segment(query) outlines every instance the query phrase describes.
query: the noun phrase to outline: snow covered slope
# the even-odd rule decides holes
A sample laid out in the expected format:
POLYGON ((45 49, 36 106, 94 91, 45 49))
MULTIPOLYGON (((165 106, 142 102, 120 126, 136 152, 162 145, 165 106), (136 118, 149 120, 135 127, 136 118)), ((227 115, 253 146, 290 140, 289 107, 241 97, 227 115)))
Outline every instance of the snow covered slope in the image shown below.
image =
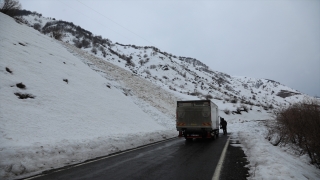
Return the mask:
MULTIPOLYGON (((177 133, 169 128, 158 124, 151 115, 146 113, 134 103, 132 99, 116 88, 117 84, 109 81, 83 63, 76 57, 71 54, 60 44, 54 40, 23 24, 16 23, 12 18, 0 13, 0 79, 0 107, 1 111, 0 124, 0 177, 9 177, 13 175, 30 174, 41 170, 77 162, 125 149, 131 148, 164 138, 172 132, 171 136, 177 133)), ((174 122, 171 118, 167 121, 174 122)))
MULTIPOLYGON (((172 92, 177 92, 183 95, 192 95, 202 99, 208 97, 228 102, 234 100, 239 101, 244 105, 262 107, 267 110, 287 105, 303 99, 306 95, 282 84, 273 80, 265 79, 259 79, 247 77, 235 77, 212 69, 200 61, 194 58, 177 56, 151 46, 143 46, 127 45, 115 42, 96 35, 70 22, 58 21, 29 12, 32 13, 21 17, 28 25, 37 29, 46 35, 60 39, 81 49, 93 55, 144 78, 152 83, 172 92)), ((234 112, 239 106, 229 109, 234 112)))

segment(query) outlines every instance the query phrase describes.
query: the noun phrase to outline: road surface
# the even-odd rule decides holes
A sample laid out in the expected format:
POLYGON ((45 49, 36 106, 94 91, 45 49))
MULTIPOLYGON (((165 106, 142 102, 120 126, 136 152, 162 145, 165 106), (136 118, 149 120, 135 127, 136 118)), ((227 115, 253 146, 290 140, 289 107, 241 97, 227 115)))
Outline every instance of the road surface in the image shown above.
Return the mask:
MULTIPOLYGON (((158 180, 174 179, 193 180, 211 180, 223 149, 228 138, 228 136, 220 134, 219 138, 215 140, 207 140, 195 139, 189 143, 182 138, 177 138, 149 146, 126 152, 111 157, 107 157, 97 161, 57 171, 52 171, 43 176, 43 175, 33 178, 39 180, 43 179, 47 180, 68 179, 68 180, 77 179, 114 180, 151 180, 149 179, 158 180)), ((229 179, 228 175, 230 172, 223 168, 223 178, 219 179, 229 179)), ((233 162, 229 160, 227 154, 225 162, 229 161, 229 165, 225 163, 223 167, 228 167, 233 166, 233 162)), ((229 149, 226 153, 230 156, 229 149)), ((240 177, 238 174, 234 177, 240 177)), ((245 179, 244 175, 240 176, 245 179)))

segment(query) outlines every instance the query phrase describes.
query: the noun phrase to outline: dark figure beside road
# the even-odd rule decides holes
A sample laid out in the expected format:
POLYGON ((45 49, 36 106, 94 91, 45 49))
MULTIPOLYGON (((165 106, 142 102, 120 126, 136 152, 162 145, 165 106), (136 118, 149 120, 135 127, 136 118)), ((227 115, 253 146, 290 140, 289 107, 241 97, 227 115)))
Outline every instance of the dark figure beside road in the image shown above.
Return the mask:
POLYGON ((221 117, 220 125, 223 130, 223 134, 226 135, 227 133, 227 124, 226 120, 223 120, 225 119, 221 117))

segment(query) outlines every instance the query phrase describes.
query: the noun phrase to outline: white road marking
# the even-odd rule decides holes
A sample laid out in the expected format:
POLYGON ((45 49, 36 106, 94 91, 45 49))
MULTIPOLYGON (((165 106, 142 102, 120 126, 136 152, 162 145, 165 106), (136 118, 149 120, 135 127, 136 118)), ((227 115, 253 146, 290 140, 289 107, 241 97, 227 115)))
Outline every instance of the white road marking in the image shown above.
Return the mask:
POLYGON ((229 137, 225 145, 220 158, 215 170, 214 174, 212 178, 212 180, 219 180, 220 176, 220 174, 222 167, 225 157, 229 143, 230 137, 229 137))

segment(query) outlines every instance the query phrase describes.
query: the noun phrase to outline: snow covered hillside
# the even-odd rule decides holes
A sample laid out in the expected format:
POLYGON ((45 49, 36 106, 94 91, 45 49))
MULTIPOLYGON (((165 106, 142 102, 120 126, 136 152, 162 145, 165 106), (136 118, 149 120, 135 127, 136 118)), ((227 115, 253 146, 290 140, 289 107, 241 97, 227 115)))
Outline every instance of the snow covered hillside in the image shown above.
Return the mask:
POLYGON ((54 40, 23 24, 17 24, 12 18, 0 13, 0 37, 1 41, 0 66, 0 97, 1 101, 0 138, 0 177, 9 177, 35 173, 53 167, 58 167, 126 149, 135 147, 176 135, 174 128, 174 119, 149 107, 142 108, 137 105, 148 106, 142 102, 135 101, 130 96, 126 96, 120 85, 103 77, 71 54, 60 44, 54 40))
MULTIPOLYGON (((282 84, 273 80, 267 79, 259 79, 247 77, 236 77, 220 72, 213 70, 202 62, 194 58, 188 57, 176 56, 152 46, 147 46, 125 45, 118 42, 114 43, 110 40, 97 35, 93 35, 93 33, 69 22, 42 17, 41 14, 30 13, 23 14, 22 19, 25 23, 47 35, 63 41, 104 60, 144 78, 152 83, 172 92, 177 92, 183 95, 192 95, 198 98, 203 99, 207 97, 228 102, 240 101, 244 105, 261 107, 266 110, 287 105, 303 99, 306 95, 282 84)), ((232 112, 242 107, 237 106, 229 109, 232 112)))
POLYGON ((49 169, 77 163, 96 157, 101 156, 176 136, 175 123, 175 104, 177 100, 185 100, 209 98, 219 106, 219 114, 228 121, 228 127, 232 140, 240 142, 250 162, 250 179, 320 179, 320 171, 308 163, 308 156, 300 157, 283 148, 273 146, 266 138, 266 120, 272 120, 272 109, 303 99, 306 95, 272 80, 243 77, 235 77, 213 70, 194 58, 178 57, 162 51, 154 47, 138 47, 134 45, 122 45, 92 34, 88 31, 69 23, 58 21, 35 14, 23 15, 24 23, 19 24, 13 19, 0 13, 0 169, 0 179, 12 179, 26 177, 49 169), (54 40, 60 33, 62 41, 54 40))

